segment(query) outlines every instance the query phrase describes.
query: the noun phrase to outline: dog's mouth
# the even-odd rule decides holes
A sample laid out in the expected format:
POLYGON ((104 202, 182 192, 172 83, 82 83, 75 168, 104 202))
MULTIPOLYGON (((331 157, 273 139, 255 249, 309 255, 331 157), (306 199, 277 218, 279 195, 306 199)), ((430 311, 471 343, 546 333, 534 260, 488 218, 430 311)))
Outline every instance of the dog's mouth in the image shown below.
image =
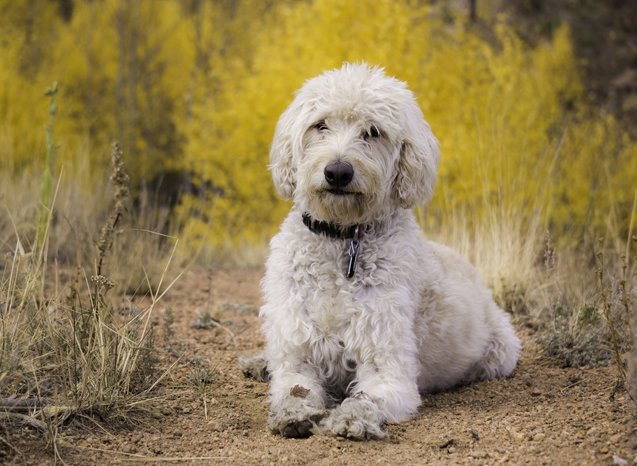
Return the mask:
POLYGON ((333 195, 338 196, 351 196, 360 195, 361 193, 351 191, 347 191, 340 189, 334 188, 330 188, 332 189, 326 189, 325 192, 327 192, 333 195))

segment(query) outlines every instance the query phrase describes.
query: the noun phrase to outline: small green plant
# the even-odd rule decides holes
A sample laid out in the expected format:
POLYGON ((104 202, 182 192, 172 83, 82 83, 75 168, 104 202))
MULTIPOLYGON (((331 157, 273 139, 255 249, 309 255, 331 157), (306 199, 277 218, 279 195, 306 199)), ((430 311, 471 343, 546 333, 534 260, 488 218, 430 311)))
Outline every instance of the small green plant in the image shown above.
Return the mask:
POLYGON ((40 182, 40 202, 36 227, 37 234, 36 236, 35 251, 40 255, 40 260, 44 260, 45 250, 45 241, 52 214, 53 198, 54 194, 53 189, 53 177, 55 161, 55 155, 56 145, 54 141, 54 134, 55 120, 57 113, 57 100, 56 100, 58 89, 57 83, 54 83, 44 94, 50 98, 48 111, 49 115, 49 124, 45 130, 46 138, 46 160, 40 182))
POLYGON ((221 326, 220 322, 216 319, 208 311, 204 311, 199 313, 197 317, 192 323, 192 327, 198 329, 210 329, 215 328, 221 326))
POLYGON ((548 321, 541 323, 541 327, 536 339, 544 349, 547 355, 557 360, 564 367, 580 367, 589 366, 593 367, 607 364, 612 357, 612 353, 608 345, 607 336, 604 328, 598 325, 599 319, 593 316, 598 314, 597 308, 587 305, 578 311, 571 308, 556 304, 546 316, 548 321))
POLYGON ((218 379, 218 375, 214 371, 206 367, 198 368, 194 370, 190 374, 188 378, 189 382, 195 387, 201 389, 208 385, 212 384, 218 379))
POLYGON ((174 314, 172 308, 169 308, 164 312, 163 327, 164 338, 166 342, 170 343, 174 336, 174 331, 172 327, 174 323, 174 314))
POLYGON ((596 259, 595 268, 581 267, 586 258, 584 251, 559 251, 547 234, 545 239, 538 282, 532 295, 531 303, 533 322, 533 326, 537 328, 536 340, 543 348, 546 354, 566 367, 598 366, 620 361, 619 354, 627 349, 630 342, 621 318, 620 297, 617 287, 618 268, 616 259, 607 262, 606 258, 611 252, 605 252, 603 242, 597 242, 595 248, 596 253, 591 255, 596 259))
POLYGON ((208 399, 210 386, 216 382, 218 378, 217 372, 207 367, 198 367, 191 372, 188 378, 189 383, 201 398, 204 411, 204 415, 207 420, 208 417, 208 399))
POLYGON ((197 317, 191 324, 193 328, 207 330, 218 328, 227 334, 230 340, 234 342, 235 335, 230 328, 224 325, 207 310, 198 313, 197 317))

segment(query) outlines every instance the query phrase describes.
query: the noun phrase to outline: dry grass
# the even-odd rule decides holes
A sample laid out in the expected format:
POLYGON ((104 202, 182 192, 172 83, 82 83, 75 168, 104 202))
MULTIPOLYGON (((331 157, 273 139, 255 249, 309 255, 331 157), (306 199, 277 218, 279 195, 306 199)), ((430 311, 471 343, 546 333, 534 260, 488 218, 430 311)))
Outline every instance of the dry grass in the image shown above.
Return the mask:
POLYGON ((637 303, 637 296, 634 295, 633 300, 633 306, 631 324, 633 346, 627 358, 627 379, 628 383, 627 386, 629 395, 633 402, 635 408, 635 412, 637 415, 637 303))
POLYGON ((437 225, 430 236, 436 241, 449 245, 475 265, 484 281, 488 284, 499 304, 506 310, 515 314, 528 314, 533 306, 532 295, 538 292, 540 270, 537 265, 543 239, 539 216, 526 220, 526 216, 490 208, 489 213, 478 219, 470 212, 455 212, 450 214, 443 223, 437 225))
MULTIPOLYGON (((516 211, 503 203, 483 209, 488 213, 478 218, 469 211, 443 216, 446 220, 425 229, 433 230, 432 239, 448 244, 473 262, 492 291, 498 304, 512 314, 519 324, 531 327, 546 354, 565 367, 599 366, 611 363, 616 366, 618 386, 627 385, 634 400, 637 392, 637 331, 637 240, 634 234, 637 205, 637 194, 632 217, 628 225, 628 235, 615 226, 618 222, 609 222, 605 239, 577 243, 573 238, 558 238, 554 240, 543 227, 539 215, 529 216, 528 212, 516 211)), ((420 222, 425 223, 426 215, 420 222)))
MULTIPOLYGON (((83 225, 95 225, 87 218, 100 210, 86 211, 98 203, 99 187, 92 196, 76 198, 74 208, 67 211, 75 219, 69 219, 65 214, 49 215, 44 230, 44 242, 34 249, 37 226, 32 225, 38 208, 19 209, 19 218, 9 215, 11 222, 0 225, 3 240, 0 261, 0 415, 8 424, 26 425, 43 432, 55 452, 58 428, 70 418, 90 417, 105 422, 127 422, 152 407, 156 399, 155 389, 163 376, 156 368, 153 350, 153 334, 150 321, 157 304, 173 283, 167 270, 174 258, 176 241, 171 245, 162 244, 161 255, 166 259, 162 264, 155 255, 151 268, 161 270, 154 282, 150 279, 147 266, 142 266, 147 300, 139 311, 125 317, 115 313, 111 298, 116 278, 125 274, 110 274, 108 270, 123 270, 117 258, 141 263, 145 257, 133 249, 138 241, 119 244, 120 227, 126 215, 128 187, 119 148, 114 145, 112 186, 114 194, 100 235, 92 242, 91 233, 84 233, 83 225), (66 237, 65 242, 57 238, 58 233, 66 237), (81 239, 80 243, 69 239, 81 239)), ((25 194, 34 190, 16 189, 16 185, 34 186, 25 175, 2 192, 2 201, 13 207, 37 205, 25 194)), ((51 204, 43 206, 54 214, 61 190, 59 178, 51 204)), ((73 189, 65 194, 64 202, 70 202, 73 189)), ((3 439, 3 444, 10 445, 9 439, 3 439)))

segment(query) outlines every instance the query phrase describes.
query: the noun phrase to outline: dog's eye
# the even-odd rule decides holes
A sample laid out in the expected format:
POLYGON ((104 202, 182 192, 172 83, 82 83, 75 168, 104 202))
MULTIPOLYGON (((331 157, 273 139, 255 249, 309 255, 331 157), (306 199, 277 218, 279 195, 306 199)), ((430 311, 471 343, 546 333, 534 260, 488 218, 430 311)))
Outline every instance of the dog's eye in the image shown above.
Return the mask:
POLYGON ((367 139, 374 138, 379 138, 381 134, 379 130, 376 126, 372 125, 368 130, 363 133, 363 138, 367 140, 367 139))
POLYGON ((314 127, 317 131, 321 132, 328 129, 328 127, 325 122, 324 120, 319 120, 314 126, 314 127))

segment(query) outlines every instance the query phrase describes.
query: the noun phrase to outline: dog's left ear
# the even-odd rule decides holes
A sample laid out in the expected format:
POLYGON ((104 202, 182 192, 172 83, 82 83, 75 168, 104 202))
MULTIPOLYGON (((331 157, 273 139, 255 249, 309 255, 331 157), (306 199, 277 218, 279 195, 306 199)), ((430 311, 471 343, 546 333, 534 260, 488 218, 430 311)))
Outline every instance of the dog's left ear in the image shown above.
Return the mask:
POLYGON ((439 150, 438 143, 413 96, 404 108, 404 134, 398 166, 398 171, 395 181, 395 189, 401 206, 406 209, 425 204, 431 200, 436 181, 439 158, 439 150))

